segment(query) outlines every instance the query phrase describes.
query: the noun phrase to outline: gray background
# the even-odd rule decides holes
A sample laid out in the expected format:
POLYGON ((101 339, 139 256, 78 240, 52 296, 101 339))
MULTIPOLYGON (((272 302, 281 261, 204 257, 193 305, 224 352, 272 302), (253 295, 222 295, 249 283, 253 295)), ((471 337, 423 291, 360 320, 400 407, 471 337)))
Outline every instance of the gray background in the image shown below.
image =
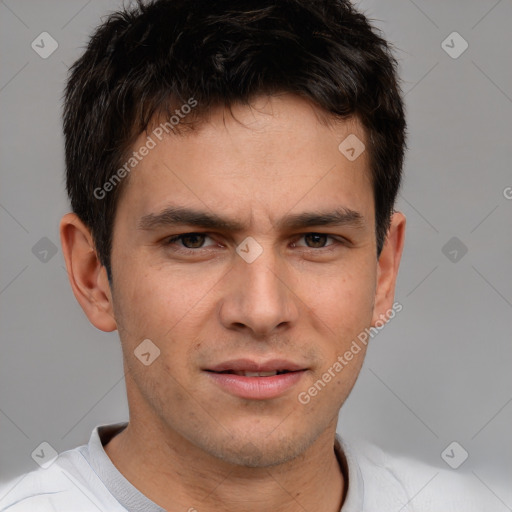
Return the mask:
MULTIPOLYGON (((357 386, 340 414, 339 432, 373 441, 388 451, 421 459, 435 466, 448 468, 439 455, 454 440, 469 452, 469 458, 457 471, 468 472, 482 492, 495 494, 496 511, 512 510, 512 445, 510 434, 512 415, 511 329, 512 299, 512 199, 511 145, 512 137, 512 2, 508 0, 414 0, 366 0, 356 3, 398 48, 409 126, 409 148, 405 168, 405 179, 398 205, 408 218, 407 237, 396 297, 404 308, 373 341, 357 386), (440 45, 455 30, 470 44, 467 50, 455 60, 440 45)), ((0 481, 37 467, 29 455, 44 440, 60 451, 85 443, 95 425, 128 419, 120 348, 117 333, 105 334, 91 326, 70 291, 58 236, 58 220, 69 209, 64 189, 63 138, 61 132, 61 97, 68 66, 78 57, 90 31, 118 2, 99 1, 0 1, 1 67, 0 85, 1 175, 0 208, 1 238, 0 309, 0 481), (60 44, 50 58, 42 59, 31 47, 31 42, 45 30, 60 44), (49 246, 46 236, 59 250, 44 263, 40 249, 49 246)), ((448 42, 457 52, 461 41, 448 42)))

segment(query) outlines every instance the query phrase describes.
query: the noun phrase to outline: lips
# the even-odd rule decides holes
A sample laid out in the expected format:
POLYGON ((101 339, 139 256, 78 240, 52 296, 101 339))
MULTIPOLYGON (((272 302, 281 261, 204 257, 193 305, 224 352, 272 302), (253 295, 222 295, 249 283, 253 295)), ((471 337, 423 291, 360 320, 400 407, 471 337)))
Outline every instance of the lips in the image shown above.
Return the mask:
POLYGON ((263 372, 238 371, 233 371, 227 370, 229 371, 217 372, 220 373, 228 373, 241 376, 248 377, 269 377, 286 373, 288 373, 288 370, 271 371, 263 372))
POLYGON ((256 400, 265 400, 279 397, 298 384, 308 369, 296 363, 282 359, 278 359, 262 362, 246 359, 238 359, 219 364, 205 370, 207 376, 225 392, 245 399, 256 400))
MULTIPOLYGON (((206 369, 207 371, 211 371, 217 373, 233 373, 239 375, 248 374, 246 373, 261 374, 270 373, 269 376, 273 375, 302 370, 306 369, 305 367, 285 359, 275 359, 264 362, 260 362, 249 359, 237 359, 224 362, 206 369)), ((254 375, 246 375, 249 376, 256 376, 254 375)))

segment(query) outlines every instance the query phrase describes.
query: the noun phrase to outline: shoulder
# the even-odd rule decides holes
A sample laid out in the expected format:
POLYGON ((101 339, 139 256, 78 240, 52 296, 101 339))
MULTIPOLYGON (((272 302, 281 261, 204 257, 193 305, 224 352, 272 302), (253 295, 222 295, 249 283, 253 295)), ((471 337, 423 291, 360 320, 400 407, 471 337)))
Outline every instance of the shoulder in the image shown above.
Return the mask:
POLYGON ((430 465, 409 457, 391 455, 372 445, 358 443, 349 445, 342 443, 348 452, 353 464, 357 464, 361 485, 365 512, 374 512, 386 510, 402 510, 402 512, 448 512, 452 511, 477 512, 496 509, 500 504, 496 496, 483 485, 473 473, 430 465), (383 501, 387 504, 383 509, 383 501))
POLYGON ((47 512, 69 511, 69 506, 73 503, 73 512, 85 512, 103 510, 106 504, 113 511, 124 511, 117 502, 107 493, 102 484, 90 467, 86 460, 82 455, 79 447, 61 454, 52 465, 45 469, 41 468, 17 477, 7 482, 0 483, 0 512, 47 512))
POLYGON ((67 502, 68 504, 74 502, 76 493, 73 489, 71 481, 66 478, 66 473, 55 464, 47 469, 39 469, 25 474, 5 483, 0 484, 0 512, 18 512, 31 510, 44 512, 48 511, 61 510, 58 506, 67 502))

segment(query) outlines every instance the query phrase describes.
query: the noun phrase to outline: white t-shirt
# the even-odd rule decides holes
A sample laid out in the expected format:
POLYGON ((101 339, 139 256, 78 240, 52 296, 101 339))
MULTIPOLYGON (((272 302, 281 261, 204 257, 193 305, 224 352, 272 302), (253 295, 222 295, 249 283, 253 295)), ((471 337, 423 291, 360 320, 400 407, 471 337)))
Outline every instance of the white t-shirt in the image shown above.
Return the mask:
MULTIPOLYGON (((481 491, 476 490, 478 480, 472 481, 472 475, 462 475, 456 471, 431 467, 410 459, 389 457, 376 447, 350 447, 337 434, 335 442, 335 450, 339 461, 348 477, 348 490, 341 512, 488 512, 501 510, 502 505, 495 496, 480 484, 481 491)), ((97 426, 93 431, 88 444, 64 452, 46 469, 41 468, 0 485, 0 512, 166 512, 137 490, 116 468, 102 447, 126 427, 127 423, 97 426)))

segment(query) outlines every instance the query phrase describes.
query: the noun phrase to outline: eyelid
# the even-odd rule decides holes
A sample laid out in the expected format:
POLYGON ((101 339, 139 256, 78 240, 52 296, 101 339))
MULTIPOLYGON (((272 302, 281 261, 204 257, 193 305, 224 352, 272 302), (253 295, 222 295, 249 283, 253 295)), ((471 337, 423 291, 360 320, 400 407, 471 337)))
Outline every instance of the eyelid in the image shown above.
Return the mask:
MULTIPOLYGON (((163 244, 166 246, 174 244, 178 242, 187 236, 194 235, 203 236, 212 240, 214 240, 210 233, 204 232, 199 232, 193 231, 191 232, 182 233, 175 235, 169 236, 163 239, 163 244)), ((200 249, 204 249, 212 246, 215 244, 210 244, 212 245, 203 246, 195 249, 191 248, 184 247, 184 246, 180 247, 180 250, 191 251, 197 251, 200 249)))
POLYGON ((332 234, 319 232, 315 231, 311 231, 313 232, 302 233, 298 235, 294 244, 299 240, 303 238, 308 235, 317 235, 324 236, 333 241, 334 242, 319 248, 309 247, 306 245, 301 245, 300 247, 317 251, 321 249, 325 249, 332 246, 336 244, 345 245, 349 245, 350 241, 345 238, 344 237, 332 234))
MULTIPOLYGON (((323 249, 328 249, 336 245, 351 245, 350 241, 344 237, 337 235, 315 231, 308 231, 308 232, 297 234, 294 238, 293 246, 317 252, 323 249), (324 236, 332 241, 330 244, 317 248, 304 245, 297 245, 298 240, 304 239, 303 238, 308 235, 317 235, 324 236)), ((215 246, 222 245, 220 242, 216 241, 214 235, 208 232, 192 231, 169 236, 163 239, 163 246, 169 246, 175 244, 187 236, 194 235, 203 236, 210 239, 215 242, 209 245, 203 246, 196 248, 190 248, 183 246, 177 246, 176 251, 197 252, 201 250, 205 250, 215 246)))

